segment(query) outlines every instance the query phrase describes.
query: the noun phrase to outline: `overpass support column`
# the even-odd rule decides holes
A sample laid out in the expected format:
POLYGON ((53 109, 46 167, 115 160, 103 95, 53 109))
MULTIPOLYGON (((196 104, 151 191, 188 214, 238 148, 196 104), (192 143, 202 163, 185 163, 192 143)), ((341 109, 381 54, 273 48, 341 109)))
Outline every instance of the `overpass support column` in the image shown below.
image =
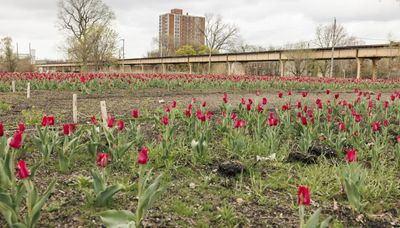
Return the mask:
POLYGON ((227 62, 227 74, 230 75, 231 75, 231 71, 232 71, 231 67, 233 67, 230 65, 233 65, 229 62, 227 62))
POLYGON ((361 79, 361 69, 362 61, 364 61, 360 58, 356 58, 357 64, 357 79, 361 79))
POLYGON ((372 60, 372 79, 375 80, 377 79, 377 61, 378 63, 379 59, 375 58, 373 59, 372 60))
POLYGON ((282 60, 280 60, 280 76, 282 77, 286 76, 284 75, 285 73, 285 69, 286 61, 282 60))
POLYGON ((192 74, 192 63, 188 63, 189 70, 189 74, 192 74))
POLYGON ((144 66, 145 65, 141 64, 141 73, 144 73, 144 66))
POLYGON ((162 73, 165 74, 166 72, 166 65, 164 64, 162 64, 162 73))

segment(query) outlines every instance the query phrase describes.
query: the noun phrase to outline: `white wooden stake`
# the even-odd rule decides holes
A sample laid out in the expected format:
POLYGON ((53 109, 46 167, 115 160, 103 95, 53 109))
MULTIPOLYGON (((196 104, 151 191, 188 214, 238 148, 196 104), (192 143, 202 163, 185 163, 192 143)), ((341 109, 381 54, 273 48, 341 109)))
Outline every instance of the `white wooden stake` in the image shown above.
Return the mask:
POLYGON ((104 123, 108 122, 107 121, 108 115, 107 116, 106 102, 104 101, 100 101, 101 110, 101 114, 103 122, 104 123))
POLYGON ((73 105, 73 123, 75 123, 75 125, 78 121, 78 117, 77 113, 78 115, 77 106, 77 94, 73 94, 73 103, 72 101, 73 105))
POLYGON ((30 96, 30 84, 28 81, 27 88, 27 97, 29 100, 30 96))
POLYGON ((15 85, 15 81, 12 81, 12 92, 15 93, 16 91, 15 85))

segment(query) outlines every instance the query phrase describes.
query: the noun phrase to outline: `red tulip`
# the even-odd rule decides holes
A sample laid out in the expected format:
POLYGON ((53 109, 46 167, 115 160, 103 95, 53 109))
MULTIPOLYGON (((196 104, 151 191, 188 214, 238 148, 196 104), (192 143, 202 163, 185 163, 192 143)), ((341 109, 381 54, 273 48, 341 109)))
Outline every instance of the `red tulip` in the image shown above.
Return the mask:
POLYGON ((4 136, 4 127, 3 123, 0 122, 0 137, 4 136))
POLYGON ((168 114, 171 110, 169 105, 167 105, 166 107, 166 111, 168 114))
POLYGON ((326 91, 327 96, 328 95, 330 94, 330 90, 328 88, 326 91))
POLYGON ((135 119, 139 117, 139 111, 136 109, 135 108, 132 112, 133 118, 135 118, 135 119))
POLYGON ((371 125, 372 131, 375 132, 379 131, 380 127, 380 123, 378 122, 373 122, 371 125))
POLYGON ((385 101, 384 104, 385 109, 387 109, 389 106, 389 101, 385 101))
POLYGON ((296 107, 298 108, 296 109, 301 109, 302 105, 301 102, 297 102, 296 107))
POLYGON ((355 120, 356 122, 360 122, 361 120, 361 116, 358 114, 355 115, 355 120))
POLYGON ((97 121, 95 116, 91 116, 90 118, 92 123, 95 125, 97 125, 97 121))
POLYGON ((247 106, 246 107, 249 112, 251 109, 251 104, 249 103, 245 105, 247 106))
POLYGON ((48 117, 47 116, 43 116, 41 126, 43 127, 48 125, 48 117))
POLYGON ((247 103, 246 102, 244 98, 241 98, 241 102, 243 105, 247 103))
POLYGON ((172 103, 172 108, 176 108, 177 104, 178 103, 174 100, 172 103))
POLYGON ((282 110, 285 111, 290 110, 290 105, 288 102, 286 105, 285 103, 282 107, 282 110))
POLYGON ((311 203, 310 194, 309 190, 307 186, 299 186, 297 194, 298 198, 298 204, 301 205, 310 205, 311 203))
POLYGON ((256 92, 256 96, 259 96, 260 94, 259 90, 257 88, 256 92))
POLYGON ((240 127, 243 128, 246 126, 246 120, 242 119, 240 122, 240 127))
POLYGON ((53 126, 55 125, 55 117, 53 116, 48 116, 48 125, 53 126))
POLYGON ((106 164, 108 164, 110 160, 109 159, 109 155, 106 153, 98 153, 97 163, 99 167, 104 167, 108 165, 106 164))
POLYGON ((111 116, 110 115, 107 119, 107 125, 110 129, 111 128, 113 127, 115 122, 115 118, 111 116))
POLYGON ((374 101, 369 101, 368 103, 368 107, 371 108, 372 108, 374 103, 372 102, 374 101))
POLYGON ((264 111, 264 109, 261 103, 260 105, 259 103, 258 108, 258 112, 260 113, 264 111))
POLYGON ((262 104, 265 105, 267 104, 267 99, 268 98, 264 97, 262 99, 262 104))
POLYGON ((253 104, 253 100, 250 98, 248 98, 248 101, 251 106, 253 104))
POLYGON ((117 128, 120 132, 121 131, 124 129, 124 122, 125 121, 121 120, 117 123, 117 128))
POLYGON ((397 143, 400 143, 400 135, 398 135, 397 138, 397 143))
POLYGON ((80 81, 83 85, 86 81, 86 77, 85 76, 81 76, 80 79, 80 81))
POLYGON ((69 124, 69 129, 70 133, 71 133, 75 132, 77 128, 77 124, 69 124))
POLYGON ((70 133, 70 128, 69 124, 64 124, 62 125, 63 129, 63 134, 65 135, 69 135, 70 133))
POLYGON ((292 95, 292 91, 290 89, 287 91, 287 95, 290 96, 292 95))
POLYGON ((25 124, 22 122, 21 121, 18 125, 19 130, 22 134, 25 130, 25 124))
POLYGON ((332 116, 330 115, 329 114, 327 120, 328 118, 328 123, 331 123, 332 119, 332 116))
POLYGON ((189 118, 191 117, 191 111, 192 110, 188 109, 184 112, 186 113, 186 117, 189 118))
POLYGON ((30 175, 30 173, 26 164, 24 160, 20 160, 17 164, 18 174, 19 179, 24 179, 29 177, 30 175))
POLYGON ((345 124, 343 122, 339 122, 338 127, 339 125, 339 130, 344 131, 345 131, 346 127, 345 129, 345 124))
POLYGON ((12 139, 9 144, 9 146, 15 149, 20 149, 21 145, 22 137, 22 132, 21 132, 17 130, 14 135, 12 139))
POLYGON ((202 104, 202 107, 206 107, 206 102, 205 100, 202 104))
POLYGON ((188 109, 191 110, 193 106, 191 102, 188 106, 188 109))
POLYGON ((162 121, 164 125, 168 125, 169 123, 168 115, 167 117, 166 115, 162 117, 162 121))
POLYGON ((281 91, 278 93, 278 97, 281 98, 283 97, 283 92, 281 91))
POLYGON ((307 91, 303 91, 302 94, 303 97, 307 97, 308 93, 307 91))
POLYGON ((356 160, 356 150, 352 149, 348 149, 347 152, 347 159, 348 163, 350 163, 356 160))
POLYGON ((146 165, 148 161, 148 148, 144 147, 143 146, 140 152, 137 160, 138 164, 142 165, 146 165))
POLYGON ((232 113, 231 116, 231 120, 235 120, 237 118, 237 114, 236 113, 232 113))
POLYGON ((224 92, 223 101, 225 103, 229 102, 228 101, 228 96, 226 92, 224 92))
POLYGON ((306 126, 307 124, 307 118, 303 116, 301 118, 302 125, 306 126))
POLYGON ((210 111, 208 111, 205 116, 207 120, 210 120, 212 115, 210 111))
POLYGON ((240 126, 240 119, 237 119, 234 124, 234 128, 239 128, 240 126))
POLYGON ((339 93, 336 93, 334 97, 336 98, 334 99, 338 99, 340 95, 339 93))
POLYGON ((383 122, 385 127, 388 127, 390 123, 389 120, 385 119, 383 122))

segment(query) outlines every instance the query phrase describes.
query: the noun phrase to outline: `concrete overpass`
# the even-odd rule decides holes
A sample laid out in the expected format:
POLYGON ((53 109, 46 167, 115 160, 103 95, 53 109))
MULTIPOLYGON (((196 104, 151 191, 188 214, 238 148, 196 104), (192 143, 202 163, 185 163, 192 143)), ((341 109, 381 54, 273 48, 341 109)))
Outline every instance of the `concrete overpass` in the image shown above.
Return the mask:
MULTIPOLYGON (((332 55, 331 48, 313 48, 309 49, 301 49, 279 50, 259 52, 234 53, 216 54, 211 56, 211 63, 222 63, 227 65, 227 74, 230 75, 233 71, 232 69, 234 64, 241 66, 243 64, 251 62, 265 62, 272 61, 280 63, 280 73, 283 77, 285 73, 286 62, 298 60, 330 60, 332 55)), ((340 47, 336 47, 333 55, 335 59, 354 59, 357 63, 357 78, 361 79, 361 72, 362 62, 367 59, 372 60, 372 78, 377 79, 377 62, 382 58, 391 58, 400 57, 400 46, 384 44, 382 45, 367 45, 340 47)), ((117 63, 120 67, 123 65, 132 69, 139 68, 141 72, 145 72, 145 66, 161 66, 163 73, 167 73, 166 65, 187 64, 188 68, 188 73, 192 74, 192 67, 193 63, 206 64, 209 62, 209 55, 194 56, 153 58, 137 58, 118 60, 117 63)), ((48 64, 40 64, 36 65, 39 70, 44 71, 79 71, 81 66, 79 63, 52 63, 48 64)))

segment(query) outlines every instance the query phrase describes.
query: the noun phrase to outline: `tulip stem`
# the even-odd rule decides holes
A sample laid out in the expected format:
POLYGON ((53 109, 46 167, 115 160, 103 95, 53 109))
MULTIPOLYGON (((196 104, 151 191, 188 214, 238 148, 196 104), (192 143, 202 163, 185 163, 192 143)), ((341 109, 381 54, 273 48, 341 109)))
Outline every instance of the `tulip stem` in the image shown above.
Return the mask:
POLYGON ((299 205, 299 210, 300 224, 300 228, 303 228, 304 226, 304 207, 303 205, 299 205))

